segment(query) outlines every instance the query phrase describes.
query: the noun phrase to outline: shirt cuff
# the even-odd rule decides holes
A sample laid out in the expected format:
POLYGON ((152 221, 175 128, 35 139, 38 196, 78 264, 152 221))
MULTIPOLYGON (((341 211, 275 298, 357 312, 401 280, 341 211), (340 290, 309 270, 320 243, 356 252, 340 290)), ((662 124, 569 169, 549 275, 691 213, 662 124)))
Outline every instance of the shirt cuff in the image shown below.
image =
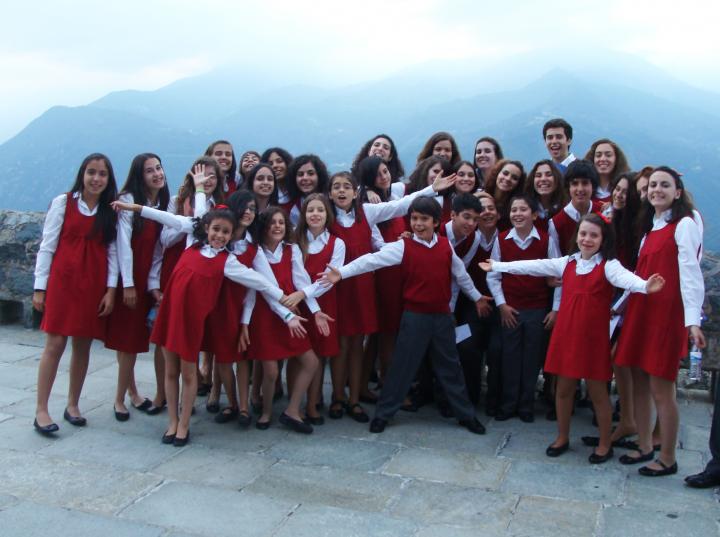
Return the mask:
POLYGON ((699 312, 695 311, 695 307, 691 309, 685 309, 684 311, 685 323, 685 327, 696 326, 701 326, 701 316, 699 312))
POLYGON ((35 280, 33 289, 36 290, 40 290, 45 291, 47 287, 47 282, 48 278, 46 277, 37 277, 35 280))

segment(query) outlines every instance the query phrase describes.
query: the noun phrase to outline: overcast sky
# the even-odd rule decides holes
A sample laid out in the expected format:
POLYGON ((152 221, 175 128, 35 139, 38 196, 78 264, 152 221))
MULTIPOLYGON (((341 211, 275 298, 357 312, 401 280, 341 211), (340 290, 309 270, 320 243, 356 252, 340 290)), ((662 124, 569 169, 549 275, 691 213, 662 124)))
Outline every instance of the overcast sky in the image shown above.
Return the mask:
POLYGON ((249 83, 258 64, 287 72, 292 79, 326 85, 340 85, 383 77, 403 67, 434 59, 478 57, 478 69, 482 69, 483 60, 551 47, 561 57, 563 49, 604 48, 631 53, 649 61, 693 85, 720 92, 720 32, 716 31, 720 15, 719 0, 607 0, 603 1, 567 0, 477 2, 473 0, 359 0, 355 2, 332 1, 268 0, 253 3, 235 0, 64 0, 3 3, 0 39, 0 143, 12 136, 52 105, 84 105, 116 89, 155 89, 181 78, 198 74, 232 63, 247 71, 249 83))

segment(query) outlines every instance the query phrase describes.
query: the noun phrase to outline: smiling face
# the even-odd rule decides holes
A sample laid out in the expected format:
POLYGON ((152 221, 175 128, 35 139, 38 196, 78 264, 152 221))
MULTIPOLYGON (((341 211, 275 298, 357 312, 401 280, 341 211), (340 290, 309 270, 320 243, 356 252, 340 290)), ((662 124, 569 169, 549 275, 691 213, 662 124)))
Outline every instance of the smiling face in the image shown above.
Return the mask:
POLYGON ((617 183, 612 193, 612 204, 613 208, 618 209, 623 209, 626 204, 629 185, 629 181, 625 178, 621 178, 617 183))
POLYGON ((286 231, 286 223, 284 215, 279 212, 272 214, 269 226, 268 226, 265 239, 267 244, 274 248, 284 239, 286 231))
POLYGON ((616 162, 616 154, 612 145, 607 143, 597 145, 593 158, 594 165, 599 175, 608 176, 614 170, 616 162))
POLYGON ((478 218, 478 227, 486 235, 493 233, 496 229, 498 218, 498 214, 495 202, 492 198, 484 196, 479 199, 483 209, 478 218))
POLYGON ((263 167, 258 170, 254 178, 252 190, 260 199, 266 199, 270 197, 275 187, 275 180, 272 171, 266 167, 263 167))
POLYGON ((321 200, 313 200, 308 203, 305 214, 305 218, 309 230, 314 233, 318 233, 325 229, 327 219, 327 213, 325 205, 321 200))
POLYGON ((160 162, 157 158, 148 158, 143 165, 143 177, 145 188, 147 192, 157 192, 165 186, 165 178, 164 171, 160 162))
POLYGON ((412 230, 417 237, 423 240, 428 241, 432 240, 433 235, 438 222, 432 216, 413 211, 410 216, 410 225, 412 230))
POLYGON ((677 187, 674 177, 668 173, 663 171, 656 171, 650 177, 648 182, 647 199, 655 210, 655 214, 659 214, 669 209, 674 201, 682 196, 682 190, 677 187))
POLYGON ((648 182, 649 182, 647 177, 641 177, 637 179, 635 184, 641 200, 645 200, 647 198, 648 188, 648 182))
POLYGON ((545 144, 552 159, 556 162, 561 162, 568 156, 571 140, 566 137, 564 129, 561 127, 555 127, 551 128, 548 128, 545 135, 545 144))
POLYGON ((317 172, 311 161, 299 167, 296 177, 296 183, 302 196, 305 196, 316 191, 318 183, 318 177, 317 172))
POLYGON ((601 227, 591 222, 583 221, 578 228, 577 239, 577 243, 582 259, 589 259, 599 251, 602 244, 603 236, 601 227))
POLYGON ((550 196, 554 191, 556 187, 555 179, 553 172, 549 164, 542 164, 536 169, 533 181, 534 188, 539 196, 550 196))
POLYGON ((475 166, 484 173, 487 170, 493 167, 498 159, 493 144, 488 141, 481 141, 476 145, 475 152, 475 166))
POLYGON ((231 222, 224 218, 215 218, 210 223, 205 226, 205 230, 208 236, 208 243, 213 249, 223 249, 230 239, 233 231, 233 227, 231 222))
POLYGON ((569 185, 569 192, 573 205, 577 206, 584 205, 590 202, 593 191, 592 187, 592 183, 589 179, 581 178, 573 179, 569 185))
POLYGON ((342 176, 338 176, 333 179, 330 187, 329 196, 331 200, 337 208, 348 211, 352 208, 352 205, 357 193, 352 183, 348 178, 342 176))
POLYGON ((245 228, 249 227, 253 222, 256 216, 257 209, 255 201, 251 199, 248 203, 241 217, 240 221, 240 225, 245 228))
POLYGON ((513 226, 518 232, 526 234, 530 231, 533 226, 533 223, 536 217, 536 213, 533 213, 531 208, 525 200, 521 199, 515 199, 510 208, 510 215, 509 213, 510 220, 513 226))
POLYGON ((228 174, 232 165, 233 147, 229 144, 223 143, 219 143, 214 146, 211 155, 218 163, 222 172, 228 174))
POLYGON ((475 189, 476 180, 475 172, 470 165, 465 164, 461 166, 456 173, 457 177, 455 184, 455 190, 459 193, 472 193, 475 189))
POLYGON ((259 156, 253 153, 248 153, 243 156, 240 165, 240 170, 243 175, 246 175, 254 166, 258 164, 260 160, 259 156))
POLYGON ((276 152, 272 152, 269 157, 268 161, 271 166, 277 180, 280 182, 284 180, 287 172, 287 165, 280 155, 276 152))
POLYGON ((377 174, 374 183, 374 187, 382 191, 386 191, 390 189, 392 180, 391 175, 388 168, 385 163, 381 163, 378 168, 377 174))
POLYGON ((451 216, 453 232, 456 236, 462 237, 466 237, 474 232, 477 226, 479 215, 476 211, 466 209, 459 213, 451 212, 451 216))
POLYGON ((88 162, 83 175, 83 196, 99 197, 106 188, 109 180, 109 172, 105 161, 101 159, 95 159, 88 162))
POLYGON ((368 151, 368 156, 377 156, 381 158, 386 163, 390 161, 392 146, 391 142, 387 138, 381 137, 377 137, 372 143, 368 151))
POLYGON ((511 192, 516 188, 519 183, 521 175, 520 169, 515 164, 505 164, 498 174, 496 181, 496 187, 501 191, 505 193, 511 192))
POLYGON ((436 163, 431 167, 429 168, 427 178, 427 185, 431 185, 434 181, 443 171, 442 165, 440 163, 436 163))
POLYGON ((452 143, 448 139, 439 141, 433 146, 432 155, 437 156, 446 160, 450 161, 452 158, 452 143))

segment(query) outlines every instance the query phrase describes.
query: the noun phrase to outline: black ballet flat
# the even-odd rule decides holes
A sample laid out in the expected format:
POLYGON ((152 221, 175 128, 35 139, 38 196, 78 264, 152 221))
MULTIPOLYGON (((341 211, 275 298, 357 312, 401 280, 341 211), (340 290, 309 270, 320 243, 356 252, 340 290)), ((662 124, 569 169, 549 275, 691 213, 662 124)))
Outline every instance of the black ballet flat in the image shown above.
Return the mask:
POLYGON ((323 416, 307 416, 303 421, 310 424, 311 425, 315 426, 319 426, 324 425, 325 421, 323 416))
POLYGON ((137 405, 133 403, 131 403, 133 408, 134 408, 139 411, 145 412, 152 407, 152 403, 151 399, 145 398, 141 404, 137 405))
POLYGON ((151 406, 147 408, 146 413, 146 414, 151 415, 156 415, 162 412, 165 408, 167 404, 166 400, 163 400, 162 404, 160 406, 156 406, 152 403, 151 406))
POLYGON ((70 415, 66 407, 64 414, 64 419, 74 426, 78 427, 82 427, 86 425, 87 421, 85 417, 79 416, 74 416, 70 415))
POLYGON ((169 434, 166 432, 162 437, 161 442, 164 444, 168 445, 173 444, 176 437, 176 434, 169 434))
POLYGON ((624 465, 628 465, 637 464, 643 462, 651 461, 654 457, 654 450, 650 450, 649 452, 644 454, 641 452, 640 456, 634 457, 626 454, 621 456, 619 459, 619 462, 624 465))
POLYGON ((547 447, 546 451, 546 455, 553 458, 558 457, 564 453, 569 450, 569 441, 559 446, 553 446, 551 445, 547 447))
POLYGON ((130 412, 122 412, 118 411, 113 407, 115 419, 120 422, 124 422, 129 420, 130 416, 130 412))
POLYGON ((606 462, 611 459, 614 455, 612 446, 605 455, 598 455, 595 451, 588 457, 588 461, 592 464, 601 464, 606 462))
POLYGON ((248 412, 243 410, 244 411, 239 411, 238 416, 238 423, 240 427, 245 428, 249 427, 251 423, 252 419, 249 413, 248 412))
POLYGON ((188 430, 187 434, 184 438, 180 438, 176 434, 173 441, 173 445, 176 447, 184 447, 189 442, 190 436, 190 431, 188 430))
POLYGON ((265 430, 269 429, 271 422, 271 421, 264 422, 258 421, 256 421, 255 426, 256 429, 261 430, 265 430))
POLYGON ((45 436, 53 436, 59 429, 59 427, 55 422, 45 426, 40 426, 36 418, 33 424, 36 431, 41 434, 45 436))
POLYGON ((313 431, 313 427, 308 423, 304 421, 295 419, 289 416, 283 412, 279 418, 280 423, 296 432, 304 434, 311 434, 313 431))
POLYGON ((642 467, 638 469, 639 474, 648 477, 657 477, 676 474, 678 470, 678 466, 676 462, 669 466, 664 463, 659 459, 654 459, 656 463, 661 466, 661 469, 653 469, 646 466, 642 467))

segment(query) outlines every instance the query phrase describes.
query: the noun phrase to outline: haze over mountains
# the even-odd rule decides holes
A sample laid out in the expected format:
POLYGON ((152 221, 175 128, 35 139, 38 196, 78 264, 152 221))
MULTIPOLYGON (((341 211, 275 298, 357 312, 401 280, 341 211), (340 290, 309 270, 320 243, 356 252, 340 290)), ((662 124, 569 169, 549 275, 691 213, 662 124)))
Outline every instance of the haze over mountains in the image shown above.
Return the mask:
POLYGON ((261 151, 273 145, 284 146, 294 154, 314 151, 335 171, 348 167, 362 143, 377 133, 387 132, 397 143, 407 174, 411 172, 419 149, 433 132, 444 129, 454 134, 464 157, 470 159, 475 139, 486 134, 498 138, 506 156, 521 160, 527 167, 547 155, 541 137, 542 124, 551 117, 565 117, 575 128, 572 150, 581 157, 596 138, 609 137, 621 145, 634 169, 647 164, 668 164, 680 170, 706 221, 706 246, 720 251, 720 212, 715 175, 720 168, 720 94, 695 89, 636 57, 599 50, 593 54, 562 55, 529 54, 494 63, 485 58, 448 62, 433 62, 405 69, 388 78, 354 85, 322 88, 281 79, 272 70, 247 72, 240 66, 178 81, 154 92, 117 91, 83 107, 53 107, 0 147, 0 173, 4 180, 3 208, 44 211, 52 197, 70 187, 83 156, 101 150, 111 157, 121 185, 133 155, 150 150, 161 155, 173 191, 192 163, 213 139, 230 139, 237 153, 250 148, 261 151))

